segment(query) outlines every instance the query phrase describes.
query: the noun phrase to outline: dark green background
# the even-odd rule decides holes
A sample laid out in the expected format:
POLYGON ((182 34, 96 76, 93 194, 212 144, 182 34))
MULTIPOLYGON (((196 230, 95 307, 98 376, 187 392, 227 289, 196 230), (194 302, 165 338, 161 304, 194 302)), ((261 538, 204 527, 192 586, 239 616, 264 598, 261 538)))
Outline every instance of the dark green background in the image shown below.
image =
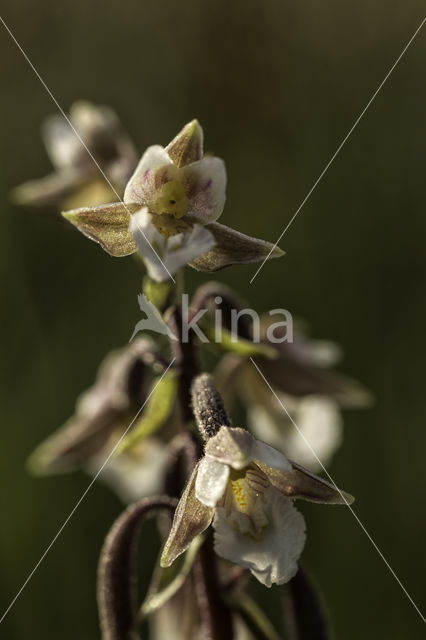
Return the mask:
MULTIPOLYGON (((141 151, 151 143, 167 143, 184 123, 196 116, 205 128, 207 148, 226 159, 229 181, 227 204, 222 222, 274 242, 423 18, 424 2, 313 0, 111 2, 18 0, 2 4, 2 15, 63 108, 79 97, 116 108, 141 151)), ((346 440, 330 471, 337 482, 356 496, 356 512, 420 608, 425 608, 425 416, 425 278, 426 30, 425 26, 283 239, 286 257, 268 264, 251 286, 252 265, 222 272, 219 278, 240 289, 260 310, 282 306, 309 320, 314 336, 337 339, 346 350, 345 370, 366 383, 378 399, 373 410, 345 413, 346 440)), ((0 24, 0 99, 1 451, 0 601, 4 610, 88 484, 83 473, 38 481, 28 476, 23 463, 35 445, 71 415, 76 395, 91 383, 99 360, 110 348, 126 342, 139 315, 136 298, 140 281, 131 259, 112 259, 57 217, 11 207, 7 192, 21 181, 47 173, 50 165, 40 142, 39 124, 56 107, 7 33, 0 24)), ((424 638, 424 624, 349 511, 342 508, 302 505, 310 529, 305 558, 323 588, 339 640, 424 638)), ((0 636, 9 639, 91 640, 99 636, 95 600, 95 575, 99 545, 121 505, 103 487, 95 486, 76 513, 0 628, 0 636)), ((191 272, 187 280, 191 286, 205 279, 191 272)))

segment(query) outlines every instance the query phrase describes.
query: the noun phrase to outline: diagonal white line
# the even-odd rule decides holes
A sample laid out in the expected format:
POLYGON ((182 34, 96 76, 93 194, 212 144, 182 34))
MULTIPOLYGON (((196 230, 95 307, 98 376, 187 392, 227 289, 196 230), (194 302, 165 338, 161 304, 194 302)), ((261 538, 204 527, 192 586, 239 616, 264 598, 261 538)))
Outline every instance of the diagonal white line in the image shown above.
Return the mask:
POLYGON ((30 581, 41 564, 79 507, 103 470, 138 417, 157 387, 169 370, 176 358, 173 358, 164 372, 152 389, 142 405, 113 448, 73 508, 47 547, 38 561, 5 611, 0 619, 1 624, 27 585, 30 581))
POLYGON ((365 114, 392 73, 416 37, 426 21, 426 16, 422 21, 401 52, 368 102, 355 121, 353 125, 343 139, 335 152, 328 161, 323 170, 301 203, 269 252, 251 279, 249 284, 252 284, 262 268, 297 216, 323 177, 365 114))
MULTIPOLYGON (((0 20, 4 27, 35 74, 54 103, 88 154, 111 189, 116 196, 118 200, 125 208, 127 212, 131 215, 126 205, 93 155, 83 140, 67 115, 47 85, 10 29, 2 17, 0 15, 0 20)), ((148 244, 163 266, 165 270, 173 282, 177 283, 146 236, 141 228, 141 232, 148 244)))
POLYGON ((355 512, 319 458, 309 442, 303 433, 299 428, 266 378, 251 356, 250 358, 252 363, 263 380, 280 405, 295 428, 306 444, 328 478, 332 484, 339 493, 342 499, 369 540, 380 557, 383 561, 394 578, 414 608, 424 623, 426 623, 426 619, 393 569, 355 512))

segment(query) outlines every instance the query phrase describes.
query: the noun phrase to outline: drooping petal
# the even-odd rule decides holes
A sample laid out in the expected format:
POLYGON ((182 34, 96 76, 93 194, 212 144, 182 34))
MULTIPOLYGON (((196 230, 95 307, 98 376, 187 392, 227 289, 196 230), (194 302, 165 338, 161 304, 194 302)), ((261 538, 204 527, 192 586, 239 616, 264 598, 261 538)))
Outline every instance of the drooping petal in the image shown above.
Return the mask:
POLYGON ((257 461, 261 461, 267 465, 283 471, 290 471, 292 466, 282 453, 262 442, 257 440, 247 431, 243 429, 223 426, 219 431, 217 435, 209 439, 205 448, 206 455, 237 470, 241 470, 250 464, 253 460, 257 461))
MULTIPOLYGON (((145 261, 149 275, 155 280, 159 282, 165 281, 195 257, 209 250, 214 244, 214 239, 211 233, 200 225, 196 225, 188 232, 176 234, 166 239, 157 229, 152 216, 145 207, 131 217, 130 228, 139 250, 145 261)), ((160 218, 164 216, 154 216, 160 218)))
POLYGON ((256 403, 249 407, 247 414, 248 423, 255 436, 279 450, 284 451, 289 458, 296 460, 315 473, 322 469, 322 465, 327 467, 336 451, 341 444, 343 428, 341 415, 338 406, 333 400, 318 396, 310 396, 300 399, 291 398, 280 394, 283 398, 283 403, 297 425, 297 430, 294 425, 281 406, 274 407, 272 401, 264 405, 256 403))
POLYGON ((187 124, 166 147, 166 151, 177 167, 182 167, 200 160, 203 155, 203 131, 198 121, 195 119, 187 124))
POLYGON ((301 400, 298 404, 297 413, 295 421, 299 428, 300 434, 296 429, 292 429, 287 451, 288 455, 312 471, 319 471, 323 465, 327 466, 330 462, 334 453, 342 443, 343 431, 342 417, 337 405, 333 400, 327 398, 310 396, 301 400))
POLYGON ((195 485, 196 489, 196 496, 199 501, 209 507, 215 507, 219 499, 223 496, 228 480, 230 472, 230 467, 206 456, 202 459, 200 463, 195 485))
POLYGON ((178 170, 164 148, 159 145, 153 145, 148 148, 143 155, 134 173, 126 187, 124 195, 124 203, 136 203, 143 206, 148 204, 151 200, 156 190, 157 186, 158 171, 163 167, 166 173, 171 172, 171 175, 175 175, 178 170))
POLYGON ((170 533, 166 542, 164 548, 161 558, 161 566, 165 567, 170 566, 177 557, 187 549, 194 537, 203 532, 210 524, 213 517, 214 509, 206 506, 197 499, 195 493, 195 483, 199 465, 197 464, 189 480, 176 509, 170 533))
POLYGON ((235 264, 246 264, 260 261, 268 257, 268 259, 282 256, 285 253, 278 247, 269 242, 248 236, 233 229, 219 223, 214 222, 206 226, 213 234, 216 240, 216 246, 206 254, 192 261, 190 265, 198 271, 209 272, 213 272, 228 266, 235 264))
POLYGON ((265 586, 270 587, 273 583, 282 584, 289 581, 297 572, 297 562, 303 550, 305 542, 305 522, 303 517, 293 505, 291 500, 284 498, 275 488, 271 487, 263 494, 267 504, 265 508, 268 518, 268 523, 263 529, 259 537, 254 537, 240 532, 238 528, 232 520, 226 516, 223 508, 217 508, 214 521, 215 537, 215 551, 221 556, 243 567, 248 568, 255 577, 265 586))
POLYGON ((301 498, 313 502, 328 504, 351 504, 354 500, 353 496, 337 488, 332 484, 313 474, 296 463, 292 462, 292 471, 280 471, 260 462, 259 461, 258 466, 265 474, 273 486, 284 495, 293 499, 301 498))
POLYGON ((165 255, 165 263, 170 273, 176 273, 179 268, 185 266, 195 258, 210 250, 215 244, 215 240, 212 234, 203 226, 196 224, 190 233, 182 234, 169 238, 167 248, 168 250, 165 255))
POLYGON ((164 488, 165 467, 168 459, 166 447, 157 439, 150 438, 141 442, 129 452, 113 455, 105 466, 105 460, 115 446, 113 442, 99 454, 91 459, 87 467, 87 471, 113 489, 122 501, 129 504, 144 497, 159 495, 163 492, 164 488))
POLYGON ((355 408, 361 408, 371 405, 372 396, 365 388, 356 381, 338 372, 329 370, 324 366, 307 362, 300 356, 294 344, 283 342, 275 345, 281 356, 274 362, 262 362, 262 372, 273 388, 288 395, 296 397, 303 397, 308 395, 323 396, 333 399, 342 407, 355 408))
POLYGON ((102 454, 109 444, 111 449, 146 398, 148 391, 148 386, 145 378, 146 372, 145 364, 152 365, 158 353, 154 344, 145 338, 138 338, 125 348, 109 353, 99 368, 95 384, 81 395, 77 400, 75 414, 57 431, 40 444, 30 457, 28 464, 32 472, 38 475, 67 471, 88 465, 90 459, 102 454))
POLYGON ((82 395, 79 401, 87 406, 86 412, 80 410, 59 429, 39 445, 30 456, 27 463, 30 471, 36 475, 48 475, 73 470, 86 464, 87 460, 101 451, 116 428, 120 426, 121 413, 111 406, 104 390, 95 387, 82 395), (94 405, 90 411, 89 403, 94 405))
POLYGON ((138 207, 134 205, 119 203, 113 203, 94 207, 85 207, 61 213, 62 215, 85 235, 92 240, 100 244, 104 250, 114 257, 123 257, 133 253, 138 249, 129 228, 130 216, 138 207))
POLYGON ((148 212, 147 207, 143 207, 140 211, 131 216, 130 223, 130 231, 140 253, 144 260, 149 276, 155 280, 160 282, 169 279, 170 275, 166 267, 163 259, 166 240, 157 230, 152 221, 152 216, 148 212))
POLYGON ((72 127, 62 115, 56 114, 51 114, 44 122, 42 128, 42 137, 48 154, 53 166, 58 169, 68 168, 74 166, 79 156, 87 152, 72 127))
POLYGON ((259 461, 271 467, 281 471, 290 471, 292 468, 291 464, 283 454, 274 448, 263 442, 254 438, 253 437, 252 450, 252 457, 255 462, 259 461))
POLYGON ((203 159, 186 166, 182 170, 184 180, 187 185, 187 195, 189 199, 189 206, 187 216, 190 220, 197 221, 204 225, 215 221, 222 214, 226 198, 226 171, 224 162, 220 158, 214 157, 204 157, 203 159))
POLYGON ((68 169, 56 173, 52 173, 42 178, 25 182, 12 190, 11 197, 14 202, 19 205, 42 206, 56 206, 77 189, 82 188, 87 182, 87 175, 73 169, 68 169))

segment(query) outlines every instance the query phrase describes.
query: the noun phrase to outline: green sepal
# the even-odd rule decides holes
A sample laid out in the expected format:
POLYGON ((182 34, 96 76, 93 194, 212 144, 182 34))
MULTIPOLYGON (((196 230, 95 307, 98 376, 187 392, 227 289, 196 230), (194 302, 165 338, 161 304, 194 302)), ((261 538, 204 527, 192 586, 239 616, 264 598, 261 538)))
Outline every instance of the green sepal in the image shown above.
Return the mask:
POLYGON ((173 597, 182 586, 189 574, 199 550, 204 541, 204 536, 201 534, 194 539, 186 552, 179 557, 173 564, 167 567, 162 567, 159 560, 157 563, 148 593, 140 609, 140 622, 167 603, 169 599, 173 597))
POLYGON ((168 373, 154 380, 150 397, 143 413, 129 434, 122 442, 118 450, 118 454, 128 450, 140 440, 155 434, 164 424, 171 414, 174 408, 178 390, 178 373, 171 369, 168 373))
POLYGON ((167 153, 177 167, 182 167, 202 159, 203 155, 203 132, 198 120, 193 120, 183 127, 183 128, 169 144, 166 148, 167 153))
POLYGON ((203 324, 201 327, 206 336, 211 342, 216 344, 222 348, 223 350, 232 352, 244 357, 253 357, 260 356, 272 360, 278 358, 278 352, 273 347, 260 343, 254 343, 248 340, 241 338, 236 339, 230 331, 222 327, 220 340, 216 342, 215 328, 211 325, 203 324))
POLYGON ((189 265, 198 271, 207 272, 214 272, 228 266, 236 264, 248 264, 283 256, 285 252, 272 243, 256 238, 249 236, 227 226, 217 222, 206 224, 206 227, 213 235, 217 244, 209 251, 192 260, 189 265))
POLYGON ((95 206, 93 207, 84 207, 70 211, 62 212, 62 216, 75 226, 82 233, 90 239, 98 243, 106 252, 115 257, 123 257, 134 253, 138 250, 129 228, 130 216, 141 207, 135 204, 125 204, 121 202, 95 206))

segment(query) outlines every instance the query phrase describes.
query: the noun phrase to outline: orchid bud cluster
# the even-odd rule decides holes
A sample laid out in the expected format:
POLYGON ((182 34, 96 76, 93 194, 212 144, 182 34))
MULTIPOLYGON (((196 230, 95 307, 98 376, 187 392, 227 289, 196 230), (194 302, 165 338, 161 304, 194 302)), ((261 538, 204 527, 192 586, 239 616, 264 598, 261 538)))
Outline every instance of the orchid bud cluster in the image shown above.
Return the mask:
MULTIPOLYGON (((252 576, 267 587, 287 584, 290 595, 308 589, 310 607, 321 608, 311 583, 298 564, 306 541, 306 520, 293 504, 298 499, 325 504, 350 504, 354 498, 315 474, 318 458, 308 454, 293 430, 294 420, 326 465, 342 441, 341 407, 361 407, 369 402, 368 393, 356 382, 332 369, 340 354, 335 344, 311 339, 298 327, 293 342, 270 343, 267 317, 264 321, 260 341, 254 341, 249 320, 239 326, 237 339, 216 344, 216 364, 213 373, 201 372, 203 344, 193 332, 185 342, 180 332, 182 321, 176 279, 186 265, 203 272, 214 272, 225 267, 279 257, 283 252, 267 241, 251 237, 218 222, 225 205, 226 173, 224 161, 203 151, 203 130, 196 119, 187 124, 167 146, 149 146, 138 163, 135 148, 111 109, 80 102, 71 107, 69 125, 56 117, 49 119, 44 128, 45 143, 56 173, 17 188, 13 196, 23 204, 66 209, 62 216, 114 258, 137 254, 145 268, 143 303, 151 307, 161 334, 155 339, 146 331, 106 357, 100 368, 93 386, 78 399, 74 415, 32 454, 29 467, 36 474, 48 474, 81 468, 108 484, 128 506, 108 534, 100 558, 98 600, 103 640, 139 639, 139 630, 148 622, 151 639, 184 639, 281 638, 250 594, 252 576), (150 513, 160 513, 159 526, 162 547, 145 601, 137 602, 137 548, 143 522, 150 513), (237 402, 245 408, 246 422, 234 427, 230 417, 237 402), (101 167, 107 187, 96 172, 101 167), (280 411, 280 403, 290 408, 288 412, 280 411), (258 376, 261 369, 269 385, 258 376)), ((213 282, 196 289, 190 302, 193 314, 206 305, 205 330, 212 329, 214 313, 219 307, 226 327, 228 309, 241 307, 240 297, 228 288, 213 282)), ((295 604, 295 609, 302 616, 321 615, 295 604)), ((325 627, 317 637, 328 638, 325 627)))

